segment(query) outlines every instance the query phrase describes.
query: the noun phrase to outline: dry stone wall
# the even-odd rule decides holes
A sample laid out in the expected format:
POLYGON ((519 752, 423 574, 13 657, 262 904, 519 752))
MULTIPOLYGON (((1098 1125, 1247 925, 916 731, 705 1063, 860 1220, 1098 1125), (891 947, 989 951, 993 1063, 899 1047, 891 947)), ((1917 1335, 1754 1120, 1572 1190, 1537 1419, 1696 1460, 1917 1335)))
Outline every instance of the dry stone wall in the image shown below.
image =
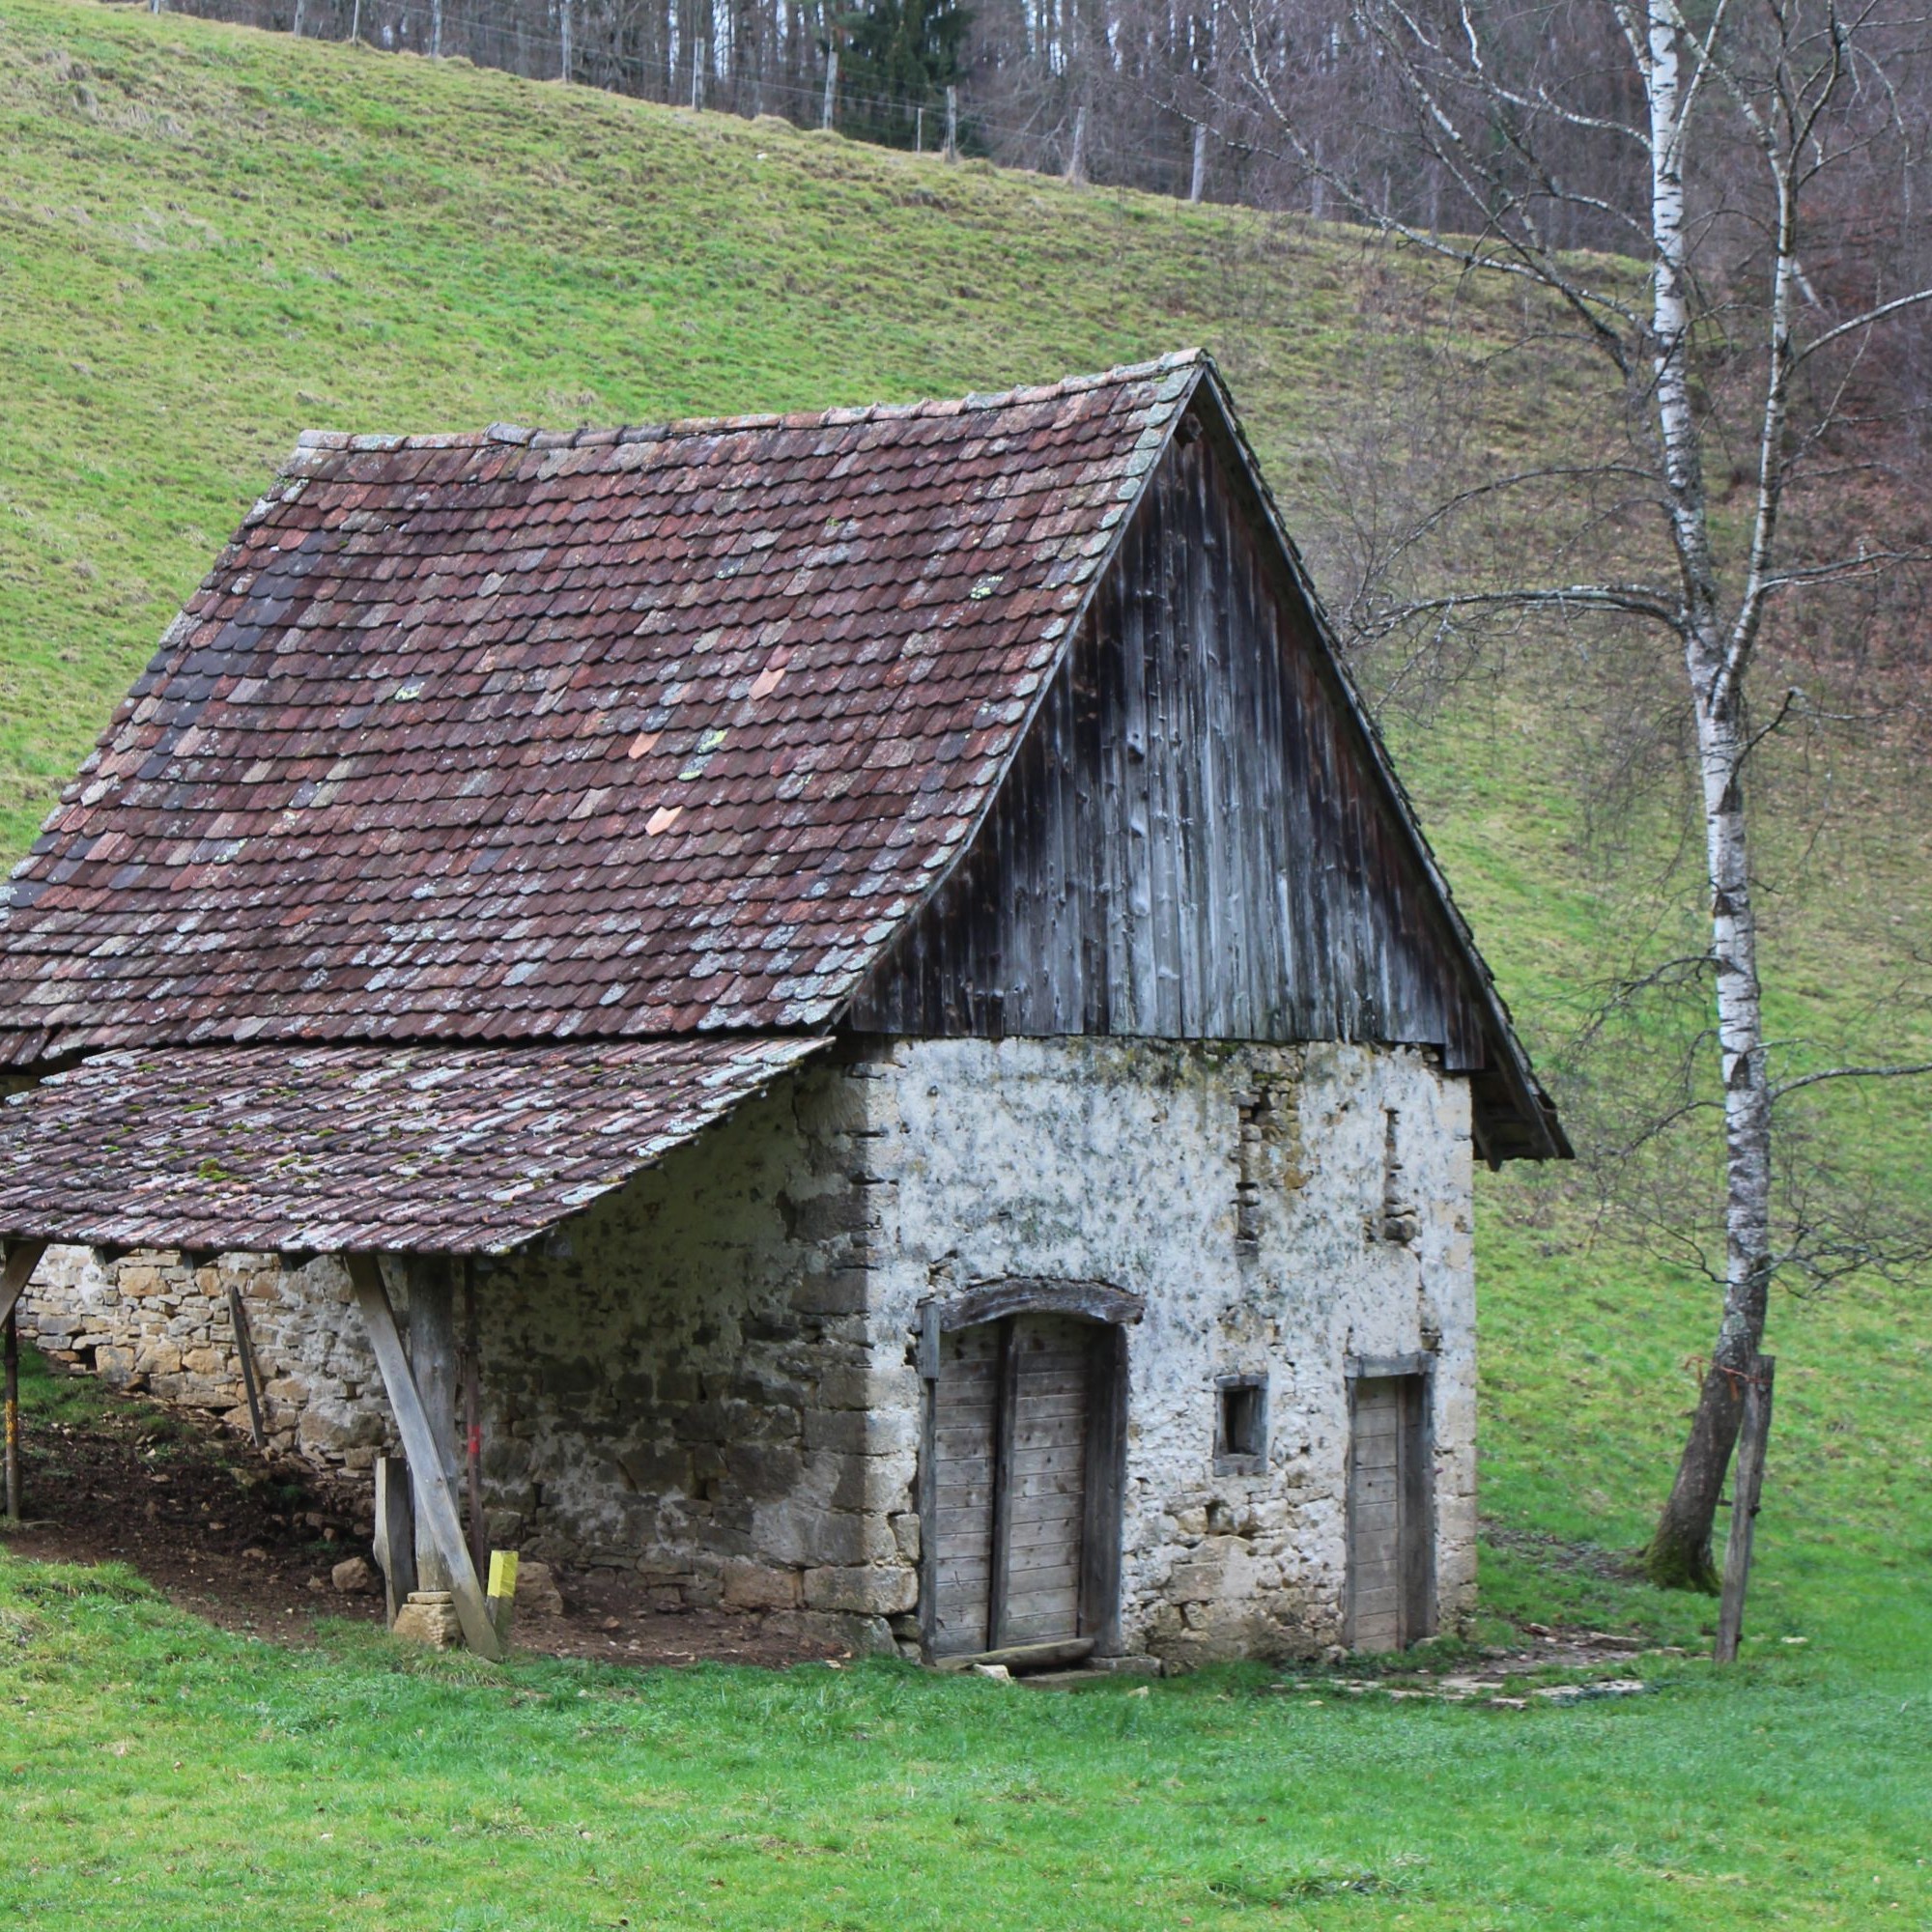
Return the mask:
POLYGON ((213 1412, 238 1429, 248 1428, 249 1417, 229 1301, 230 1287, 238 1291, 260 1378, 265 1431, 271 1446, 336 1470, 366 1470, 393 1436, 374 1360, 355 1313, 346 1273, 331 1257, 288 1269, 273 1257, 232 1253, 199 1264, 171 1253, 139 1251, 110 1264, 87 1248, 54 1247, 46 1252, 20 1305, 22 1332, 56 1358, 91 1367, 113 1386, 148 1392, 172 1403, 213 1412))
MULTIPOLYGON (((1438 1603, 1453 1617, 1473 1589, 1474 1446, 1471 1168, 1467 1089, 1420 1051, 1068 1039, 867 1042, 782 1083, 531 1249, 474 1270, 484 1387, 484 1478, 492 1539, 553 1560, 636 1572, 657 1605, 755 1607, 885 1648, 915 1639, 922 1527, 914 1506, 923 1399, 914 1350, 922 1301, 1011 1274, 1105 1280, 1146 1298, 1147 1318, 1131 1330, 1123 1570, 1123 1645, 1180 1663, 1235 1653, 1308 1652, 1341 1635, 1350 1356, 1433 1354, 1438 1603), (1214 1458, 1217 1378, 1233 1375, 1264 1382, 1267 1439, 1259 1468, 1234 1470, 1214 1458)), ((23 1306, 34 1338, 115 1380, 247 1424, 226 1298, 232 1282, 247 1310, 273 1441, 323 1465, 364 1471, 392 1437, 388 1410, 339 1264, 235 1255, 202 1265, 142 1253, 106 1266, 84 1250, 51 1250, 23 1306)))

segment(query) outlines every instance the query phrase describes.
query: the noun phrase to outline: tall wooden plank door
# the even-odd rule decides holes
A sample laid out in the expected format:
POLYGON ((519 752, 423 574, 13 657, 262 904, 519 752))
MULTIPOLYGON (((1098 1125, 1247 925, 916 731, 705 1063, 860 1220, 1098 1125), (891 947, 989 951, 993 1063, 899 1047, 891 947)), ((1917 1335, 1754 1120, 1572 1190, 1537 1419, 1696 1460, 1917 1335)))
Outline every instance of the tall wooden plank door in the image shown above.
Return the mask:
POLYGON ((1081 1569, 1087 1500, 1087 1450, 1094 1331, 1091 1325, 1064 1316, 1036 1315, 1013 1318, 1007 1341, 1007 1410, 1002 1419, 1002 1480, 995 1524, 996 1567, 989 1628, 992 1647, 1048 1642, 1081 1635, 1081 1569))
POLYGON ((995 1456, 1004 1324, 995 1322, 952 1332, 941 1337, 939 1373, 933 1389, 932 1475, 930 1490, 935 1521, 926 1530, 933 1538, 931 1645, 934 1656, 972 1654, 987 1648, 995 1491, 995 1456))
POLYGON ((1353 1387, 1348 1487, 1348 1643, 1360 1652, 1402 1649, 1431 1634, 1433 1621, 1433 1515, 1429 1485, 1426 1378, 1417 1376, 1358 1378, 1353 1387))
POLYGON ((1103 1353, 1096 1326, 1066 1316, 1025 1314, 943 1335, 933 1399, 931 1654, 952 1656, 1093 1634, 1083 1626, 1107 1614, 1088 1601, 1107 1593, 1094 1586, 1088 1543, 1096 1497, 1089 1483, 1090 1444, 1097 1421, 1094 1382, 1103 1353))

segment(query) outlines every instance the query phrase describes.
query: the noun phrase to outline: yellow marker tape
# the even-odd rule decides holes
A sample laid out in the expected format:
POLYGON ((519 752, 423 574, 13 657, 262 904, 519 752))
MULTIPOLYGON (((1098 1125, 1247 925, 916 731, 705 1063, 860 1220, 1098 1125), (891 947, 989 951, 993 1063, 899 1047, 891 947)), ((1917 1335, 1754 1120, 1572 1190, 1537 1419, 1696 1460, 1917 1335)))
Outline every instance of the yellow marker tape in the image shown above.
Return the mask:
POLYGON ((491 1598, 514 1598, 519 1561, 518 1552, 506 1550, 492 1550, 490 1560, 488 1581, 486 1595, 491 1598))

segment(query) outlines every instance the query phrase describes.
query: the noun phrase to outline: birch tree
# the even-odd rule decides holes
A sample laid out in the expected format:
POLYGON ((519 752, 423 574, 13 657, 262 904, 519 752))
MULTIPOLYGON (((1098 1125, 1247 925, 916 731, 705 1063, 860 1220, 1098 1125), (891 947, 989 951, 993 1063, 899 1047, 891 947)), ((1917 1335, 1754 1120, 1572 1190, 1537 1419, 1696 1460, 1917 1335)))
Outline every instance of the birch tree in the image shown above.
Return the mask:
MULTIPOLYGON (((1351 57, 1372 66, 1409 116, 1411 177, 1372 176, 1324 156, 1304 128, 1296 83, 1306 75, 1272 6, 1236 3, 1240 54, 1229 105, 1266 116, 1281 150, 1356 218, 1464 275, 1500 278, 1537 293, 1609 366, 1623 444, 1617 465, 1639 478, 1662 570, 1612 571, 1590 581, 1507 581, 1411 599, 1379 613, 1384 625, 1451 623, 1509 610, 1607 614, 1649 627, 1680 667, 1694 742, 1708 902, 1708 949, 1670 967, 1708 988, 1711 1085, 1723 1134, 1721 1308, 1715 1342, 1674 1481, 1646 1556, 1650 1575, 1662 1584, 1713 1588, 1712 1531, 1781 1253, 1772 1205, 1778 1101, 1828 1081, 1926 1070, 1887 1065, 1814 1069, 1780 1080, 1764 1024, 1748 781, 1752 754, 1786 713, 1753 719, 1752 672, 1776 608, 1793 591, 1871 576, 1900 559, 1881 534, 1835 554, 1795 550, 1785 515, 1793 483, 1843 429, 1850 374, 1879 330, 1923 318, 1932 288, 1887 287, 1882 260, 1854 302, 1834 302, 1806 277, 1806 216, 1842 174, 1904 136, 1886 64, 1907 28, 1869 6, 1817 0, 1578 0, 1577 5, 1505 9, 1475 0, 1355 0, 1349 19, 1351 57), (1556 245, 1577 213, 1615 237, 1641 277, 1556 245), (1719 464, 1747 486, 1746 512, 1714 513, 1708 476, 1719 464), (1417 217, 1422 178, 1448 186, 1442 228, 1417 217), (1715 379, 1718 368, 1748 376, 1748 408, 1715 379)), ((1550 477, 1544 467, 1475 485, 1478 496, 1550 477)))

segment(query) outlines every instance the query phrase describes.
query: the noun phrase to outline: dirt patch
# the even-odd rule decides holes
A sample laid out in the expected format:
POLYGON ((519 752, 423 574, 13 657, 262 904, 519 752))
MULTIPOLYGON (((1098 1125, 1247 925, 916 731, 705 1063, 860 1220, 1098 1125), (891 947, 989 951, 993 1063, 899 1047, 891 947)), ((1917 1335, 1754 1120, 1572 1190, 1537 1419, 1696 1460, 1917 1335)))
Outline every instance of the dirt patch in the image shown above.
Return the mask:
MULTIPOLYGON (((5 1533, 5 1547, 16 1555, 47 1561, 125 1563, 181 1608, 223 1628, 286 1642, 309 1642, 320 1614, 380 1624, 381 1595, 338 1591, 329 1580, 334 1565, 370 1552, 373 1502, 367 1487, 326 1477, 303 1463, 268 1457, 211 1419, 106 1389, 83 1372, 54 1370, 45 1389, 59 1417, 27 1412, 22 1426, 23 1525, 5 1533)), ((668 1613, 649 1607, 642 1584, 618 1575, 578 1573, 554 1570, 565 1607, 562 1616, 520 1616, 512 1640, 520 1651, 645 1666, 718 1661, 772 1666, 844 1657, 845 1649, 775 1617, 698 1611, 668 1613)))
POLYGON ((1494 1547, 1527 1556, 1545 1567, 1583 1574, 1608 1581, 1634 1581, 1642 1577, 1642 1566, 1635 1552, 1610 1549, 1596 1544, 1560 1538, 1554 1535, 1504 1524, 1485 1516, 1481 1522, 1481 1538, 1494 1547))

